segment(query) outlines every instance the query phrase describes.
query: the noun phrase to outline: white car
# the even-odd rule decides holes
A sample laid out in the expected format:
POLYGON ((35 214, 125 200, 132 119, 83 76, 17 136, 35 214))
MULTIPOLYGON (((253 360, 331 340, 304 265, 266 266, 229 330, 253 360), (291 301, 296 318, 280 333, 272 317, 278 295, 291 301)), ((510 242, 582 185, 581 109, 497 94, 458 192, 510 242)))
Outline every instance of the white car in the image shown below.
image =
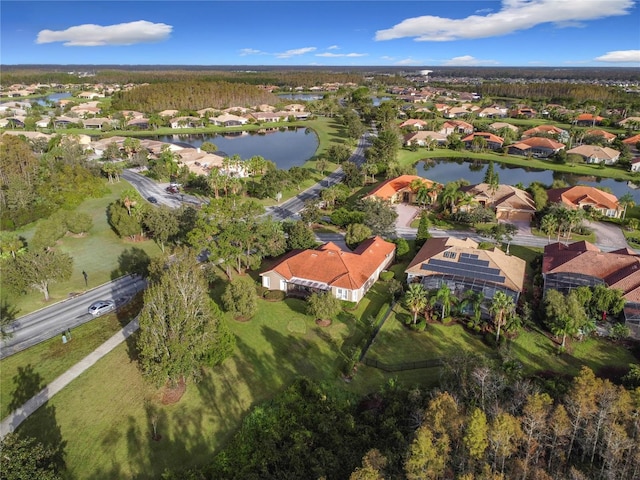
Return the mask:
POLYGON ((101 300, 93 303, 88 309, 88 313, 95 317, 99 316, 105 313, 115 310, 115 302, 108 300, 101 300))

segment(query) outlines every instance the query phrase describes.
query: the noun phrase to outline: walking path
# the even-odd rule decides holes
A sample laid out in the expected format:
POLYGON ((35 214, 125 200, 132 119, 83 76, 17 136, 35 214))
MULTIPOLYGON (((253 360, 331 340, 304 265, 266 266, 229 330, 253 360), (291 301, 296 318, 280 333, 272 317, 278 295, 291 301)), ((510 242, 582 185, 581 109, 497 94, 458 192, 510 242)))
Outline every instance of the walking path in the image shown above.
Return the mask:
POLYGON ((139 328, 138 319, 136 318, 83 359, 50 383, 37 394, 20 407, 7 416, 0 424, 0 439, 4 438, 7 434, 11 433, 30 415, 71 382, 88 369, 104 356, 124 341, 139 328))

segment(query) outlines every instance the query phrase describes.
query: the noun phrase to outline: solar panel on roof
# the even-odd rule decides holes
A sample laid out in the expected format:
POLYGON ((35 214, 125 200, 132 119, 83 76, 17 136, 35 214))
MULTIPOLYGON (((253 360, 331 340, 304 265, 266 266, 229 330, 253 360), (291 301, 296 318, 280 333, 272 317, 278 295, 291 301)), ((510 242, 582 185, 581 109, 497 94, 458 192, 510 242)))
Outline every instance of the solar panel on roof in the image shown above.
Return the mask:
POLYGON ((421 264, 421 269, 438 273, 457 275, 469 278, 469 277, 488 281, 496 283, 505 283, 505 277, 500 274, 500 269, 492 268, 482 265, 471 265, 460 262, 450 262, 439 259, 429 259, 429 262, 421 264))

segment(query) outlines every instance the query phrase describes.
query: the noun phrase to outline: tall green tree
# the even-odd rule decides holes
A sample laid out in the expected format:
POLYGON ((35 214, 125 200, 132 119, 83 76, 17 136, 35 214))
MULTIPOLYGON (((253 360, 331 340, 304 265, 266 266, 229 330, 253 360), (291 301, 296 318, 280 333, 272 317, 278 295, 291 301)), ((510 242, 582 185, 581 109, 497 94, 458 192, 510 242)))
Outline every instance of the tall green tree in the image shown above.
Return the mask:
POLYGON ((429 215, 425 212, 422 212, 418 226, 416 237, 416 247, 418 248, 422 247, 431 236, 430 231, 431 223, 429 219, 429 215))
POLYGON ((341 305, 340 300, 333 295, 331 291, 319 293, 312 293, 307 300, 307 314, 318 320, 332 320, 341 310, 341 305))
POLYGON ((24 480, 28 479, 39 480, 59 480, 63 478, 60 474, 56 458, 56 452, 54 448, 45 446, 34 438, 21 436, 11 432, 0 441, 0 475, 3 480, 24 480))
POLYGON ((49 288, 51 284, 67 280, 71 277, 73 260, 68 254, 53 249, 40 251, 28 251, 10 260, 3 262, 2 267, 4 281, 19 293, 29 289, 40 291, 44 296, 45 301, 49 301, 49 288))
POLYGON ((418 314, 426 308, 428 304, 428 295, 422 284, 418 283, 411 283, 404 295, 404 306, 413 314, 413 323, 416 324, 418 314))
POLYGON ((170 238, 178 233, 179 229, 179 220, 174 210, 164 205, 162 205, 157 208, 153 208, 147 211, 143 221, 146 228, 150 231, 153 238, 160 247, 162 252, 164 252, 166 243, 170 238))
POLYGON ((390 236, 395 230, 395 225, 398 215, 396 211, 389 201, 370 199, 364 199, 359 201, 358 206, 360 211, 364 213, 364 224, 369 227, 374 235, 385 236, 390 236))
POLYGON ((488 435, 489 429, 486 414, 478 408, 474 408, 471 412, 469 416, 466 429, 464 434, 463 441, 465 447, 468 453, 469 458, 476 460, 482 460, 489 445, 488 435))
POLYGON ((257 296, 254 283, 249 277, 235 277, 227 286, 223 295, 222 300, 224 308, 238 318, 249 319, 253 317, 257 311, 257 296))
POLYGON ((575 291, 572 291, 566 296, 554 289, 549 289, 545 294, 545 305, 546 323, 550 330, 554 335, 563 337, 561 347, 565 348, 566 337, 576 335, 585 324, 587 320, 587 317, 584 306, 580 301, 575 291))
POLYGON ((501 328, 506 324, 508 317, 514 313, 515 309, 515 304, 513 298, 502 291, 497 291, 494 295, 490 307, 490 311, 493 316, 493 320, 496 331, 496 343, 499 342, 501 328))
POLYGON ((156 262, 155 271, 160 272, 145 291, 144 298, 144 306, 139 317, 140 333, 137 341, 143 373, 158 386, 168 383, 171 387, 190 378, 195 379, 199 377, 201 368, 214 351, 219 358, 225 358, 233 352, 233 337, 222 335, 224 321, 219 315, 219 309, 208 295, 208 286, 202 270, 198 266, 195 251, 181 248, 170 258, 164 257, 156 262))

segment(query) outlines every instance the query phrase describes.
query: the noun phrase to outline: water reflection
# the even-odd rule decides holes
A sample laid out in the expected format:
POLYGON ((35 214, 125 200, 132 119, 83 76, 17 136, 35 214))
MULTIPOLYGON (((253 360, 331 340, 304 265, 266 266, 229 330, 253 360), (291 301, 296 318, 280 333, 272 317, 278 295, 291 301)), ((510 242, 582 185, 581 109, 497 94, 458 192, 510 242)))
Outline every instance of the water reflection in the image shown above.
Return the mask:
POLYGON ((281 169, 288 169, 294 166, 300 166, 314 156, 319 144, 317 136, 313 130, 301 127, 294 127, 287 129, 265 129, 261 132, 253 131, 232 132, 221 134, 181 134, 146 137, 160 141, 198 148, 205 142, 213 143, 218 147, 218 151, 230 155, 238 155, 243 159, 247 159, 253 156, 259 155, 273 162, 281 169))
MULTIPOLYGON (((633 196, 636 203, 640 203, 640 189, 630 182, 593 176, 584 176, 561 172, 531 168, 526 168, 498 163, 494 163, 494 170, 499 174, 500 183, 513 185, 522 184, 525 188, 535 181, 550 186, 556 180, 564 181, 571 186, 579 184, 608 189, 619 198, 628 192, 633 196)), ((464 178, 471 184, 482 183, 485 176, 487 161, 472 159, 430 159, 418 162, 416 166, 418 175, 442 183, 446 183, 464 178)))

